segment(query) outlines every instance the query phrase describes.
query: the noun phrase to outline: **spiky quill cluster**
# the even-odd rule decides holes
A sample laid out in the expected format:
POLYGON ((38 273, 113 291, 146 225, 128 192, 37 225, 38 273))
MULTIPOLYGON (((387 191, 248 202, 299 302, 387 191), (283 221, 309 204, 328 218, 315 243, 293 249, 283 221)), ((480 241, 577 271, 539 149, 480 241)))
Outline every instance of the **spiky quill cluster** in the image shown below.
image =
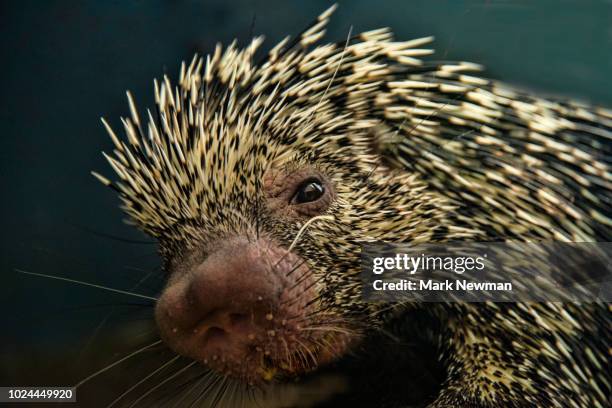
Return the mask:
MULTIPOLYGON (((195 57, 189 65, 182 64, 177 87, 166 77, 155 85, 156 111, 142 121, 129 92, 130 118, 122 119, 128 141, 121 140, 104 121, 116 149, 106 157, 120 179, 116 183, 94 172, 99 181, 117 190, 132 221, 143 230, 174 246, 193 246, 208 233, 245 231, 256 225, 289 245, 300 227, 269 219, 261 208, 261 177, 268 168, 313 165, 330 176, 336 186, 337 200, 329 211, 334 220, 310 225, 307 235, 296 248, 306 259, 316 259, 311 267, 322 279, 322 306, 373 324, 372 316, 358 316, 371 307, 360 303, 357 254, 360 242, 378 240, 418 243, 453 239, 510 240, 608 241, 612 238, 610 212, 612 200, 612 111, 568 101, 542 99, 470 73, 482 70, 474 63, 422 59, 433 50, 418 48, 432 41, 431 37, 401 42, 394 41, 388 28, 364 32, 337 43, 319 44, 333 8, 324 13, 293 42, 288 37, 271 50, 263 61, 253 64, 253 57, 263 38, 257 38, 243 51, 232 44, 224 51, 218 45, 211 57, 195 57)), ((535 406, 605 406, 610 390, 605 329, 607 312, 602 305, 541 304, 442 304, 429 307, 427 313, 446 324, 441 347, 448 362, 448 378, 434 406, 453 404, 535 406)))

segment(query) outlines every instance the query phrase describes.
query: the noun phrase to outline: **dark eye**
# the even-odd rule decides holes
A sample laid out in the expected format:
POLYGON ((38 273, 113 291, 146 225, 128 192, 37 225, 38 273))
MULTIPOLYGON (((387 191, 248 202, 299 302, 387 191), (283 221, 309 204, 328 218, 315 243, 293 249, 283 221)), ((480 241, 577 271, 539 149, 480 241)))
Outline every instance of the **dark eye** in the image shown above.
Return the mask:
POLYGON ((325 188, 319 180, 315 179, 310 179, 301 184, 298 188, 292 200, 292 203, 297 204, 301 204, 306 203, 313 202, 317 200, 323 196, 325 192, 325 188))

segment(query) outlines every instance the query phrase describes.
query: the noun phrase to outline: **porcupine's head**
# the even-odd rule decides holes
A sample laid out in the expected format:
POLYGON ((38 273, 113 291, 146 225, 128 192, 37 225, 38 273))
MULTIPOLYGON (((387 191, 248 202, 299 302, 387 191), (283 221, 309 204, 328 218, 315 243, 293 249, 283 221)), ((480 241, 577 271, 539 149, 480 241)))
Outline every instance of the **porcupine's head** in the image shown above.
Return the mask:
MULTIPOLYGON (((375 240, 425 242, 449 229, 441 230, 449 205, 442 199, 425 192, 416 174, 392 172, 381 159, 375 141, 394 134, 388 123, 407 127, 415 125, 405 114, 394 123, 394 115, 407 108, 390 106, 391 94, 401 94, 404 84, 391 82, 421 64, 415 57, 429 52, 415 48, 431 39, 392 43, 388 30, 377 30, 350 37, 347 41, 313 47, 322 35, 331 10, 325 13, 293 43, 287 40, 272 49, 263 63, 251 63, 260 38, 241 51, 230 45, 223 53, 219 46, 211 57, 195 57, 189 66, 182 65, 178 86, 173 87, 167 78, 154 86, 158 111, 142 121, 130 95, 131 118, 123 119, 127 140, 121 142, 105 122, 116 148, 107 158, 120 179, 117 183, 95 174, 104 183, 116 189, 132 222, 159 241, 168 283, 159 298, 155 313, 161 336, 172 349, 220 372, 250 383, 293 377, 340 358, 359 344, 365 333, 378 325, 374 308, 361 300, 360 243, 375 240)), ((456 65, 458 72, 470 66, 456 65)))

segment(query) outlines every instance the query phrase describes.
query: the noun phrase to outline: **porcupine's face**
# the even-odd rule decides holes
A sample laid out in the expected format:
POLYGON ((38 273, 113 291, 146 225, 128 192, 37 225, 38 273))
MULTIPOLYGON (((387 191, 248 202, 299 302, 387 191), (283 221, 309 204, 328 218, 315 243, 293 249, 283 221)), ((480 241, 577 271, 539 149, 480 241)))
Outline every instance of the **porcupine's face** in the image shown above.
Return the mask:
MULTIPOLYGON (((324 13, 296 46, 276 47, 262 66, 249 63, 259 39, 243 52, 231 47, 222 55, 220 49, 205 63, 200 57, 182 69, 179 87, 173 89, 167 79, 155 90, 160 116, 143 127, 130 96, 131 118, 124 122, 129 143, 119 142, 111 131, 117 149, 109 161, 122 180, 114 184, 99 175, 103 182, 116 187, 134 224, 158 239, 169 280, 156 306, 156 318, 163 340, 177 352, 221 372, 250 383, 291 378, 343 357, 377 326, 376 309, 361 299, 359 244, 374 240, 423 242, 428 239, 443 216, 442 203, 425 193, 414 175, 393 172, 385 167, 373 142, 394 132, 368 114, 378 94, 375 60, 362 62, 372 80, 359 80, 360 71, 347 72, 339 65, 364 53, 357 43, 348 47, 332 45, 310 51, 306 47, 318 37, 329 15, 324 13), (346 89, 347 77, 357 75, 356 87, 346 89)), ((388 33, 361 34, 362 44, 369 44, 372 53, 383 52, 388 33)))
MULTIPOLYGON (((393 240, 402 231, 386 229, 394 218, 412 225, 402 233, 413 234, 425 228, 417 215, 425 206, 420 199, 416 182, 405 176, 382 176, 367 162, 374 159, 365 146, 329 147, 302 149, 301 144, 277 145, 271 132, 264 130, 258 136, 241 143, 245 146, 259 139, 231 168, 213 172, 203 181, 209 186, 219 185, 200 202, 206 207, 206 218, 182 220, 172 226, 172 232, 160 240, 170 279, 155 308, 158 325, 164 341, 176 351, 216 370, 254 384, 270 380, 280 381, 308 372, 344 356, 378 325, 375 306, 363 302, 361 295, 360 242, 373 239, 393 240), (257 146, 266 146, 266 154, 256 155, 247 152, 258 150, 257 146)), ((216 140, 238 136, 229 132, 222 135, 209 135, 216 140)), ((257 134, 256 129, 244 130, 240 134, 257 134)))
POLYGON ((260 146, 268 146, 270 158, 251 161, 246 154, 230 174, 217 174, 206 179, 207 186, 219 182, 218 190, 208 197, 206 218, 181 222, 174 225, 172 234, 161 239, 169 280, 156 308, 156 317, 163 340, 177 352, 195 359, 216 370, 254 384, 273 379, 279 381, 310 371, 342 357, 376 327, 375 308, 362 301, 360 274, 360 244, 364 239, 393 238, 383 223, 394 217, 418 222, 412 211, 421 204, 413 180, 402 177, 381 179, 379 174, 368 176, 372 169, 356 157, 364 158, 369 154, 359 148, 302 151, 294 145, 278 146, 263 132, 260 146), (251 174, 243 166, 262 164, 262 169, 251 174), (398 194, 404 195, 402 210, 396 207, 399 203, 392 198, 398 194), (239 181, 242 176, 254 187, 251 192, 239 181), (228 179, 234 179, 237 183, 228 188, 228 179))

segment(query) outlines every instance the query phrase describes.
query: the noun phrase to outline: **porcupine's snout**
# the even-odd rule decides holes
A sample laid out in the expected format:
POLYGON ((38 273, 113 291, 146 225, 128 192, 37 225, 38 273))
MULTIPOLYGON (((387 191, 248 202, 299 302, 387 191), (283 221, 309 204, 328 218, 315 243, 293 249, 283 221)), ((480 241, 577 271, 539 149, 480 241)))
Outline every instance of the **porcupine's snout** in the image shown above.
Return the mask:
POLYGON ((307 371, 336 357, 344 348, 346 340, 338 341, 338 347, 324 350, 317 348, 317 332, 302 330, 311 316, 316 315, 316 287, 312 274, 304 260, 296 254, 281 248, 268 240, 261 239, 254 242, 236 241, 225 244, 208 256, 206 260, 185 273, 179 280, 169 285, 160 298, 155 312, 162 337, 168 345, 180 354, 193 358, 218 371, 255 383, 272 378, 281 373, 292 375, 307 371), (312 362, 293 355, 299 347, 309 347, 312 362))
POLYGON ((217 254, 195 269, 193 278, 187 286, 185 295, 191 306, 185 310, 184 318, 200 336, 202 351, 212 355, 222 355, 235 352, 248 345, 250 336, 261 336, 266 325, 266 316, 279 309, 280 292, 282 287, 281 279, 262 261, 257 247, 245 245, 231 247, 217 254))

